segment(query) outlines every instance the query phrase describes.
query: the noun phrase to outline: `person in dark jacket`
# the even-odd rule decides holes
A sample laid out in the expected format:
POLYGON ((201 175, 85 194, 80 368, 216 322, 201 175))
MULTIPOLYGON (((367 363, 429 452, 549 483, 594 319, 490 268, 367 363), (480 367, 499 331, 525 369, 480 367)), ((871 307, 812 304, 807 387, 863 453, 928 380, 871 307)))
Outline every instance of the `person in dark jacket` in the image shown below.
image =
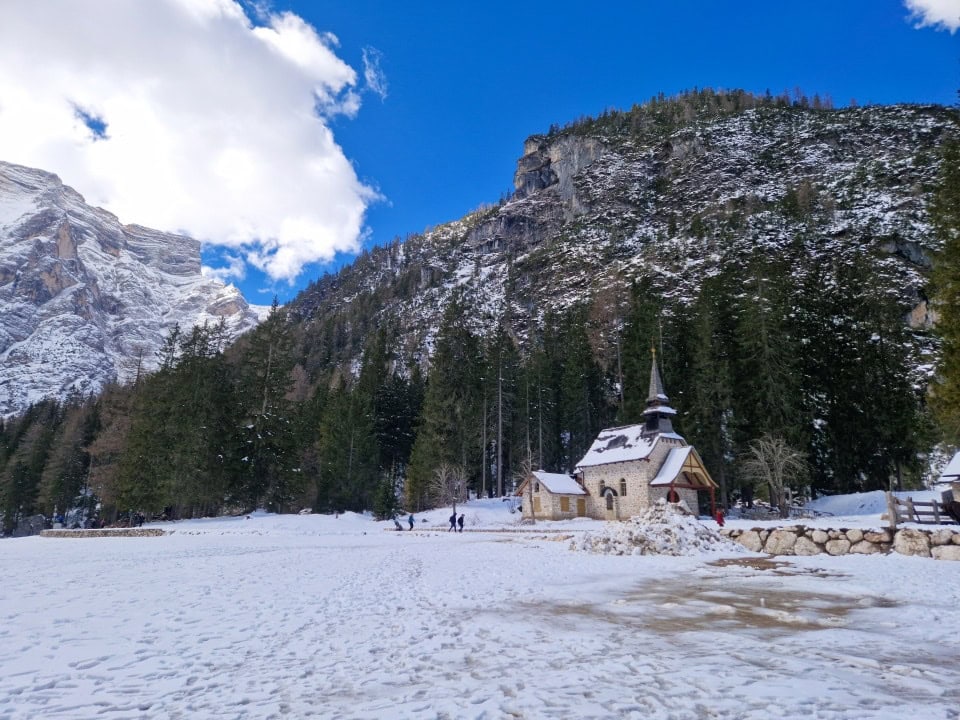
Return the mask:
POLYGON ((461 533, 463 532, 464 520, 464 514, 461 514, 457 520, 457 524, 459 527, 459 532, 461 533))
POLYGON ((450 527, 448 528, 448 532, 452 531, 456 532, 457 515, 455 511, 449 518, 450 527))
POLYGON ((412 512, 409 516, 408 520, 409 526, 409 530, 412 531, 414 526, 414 522, 415 522, 412 512))

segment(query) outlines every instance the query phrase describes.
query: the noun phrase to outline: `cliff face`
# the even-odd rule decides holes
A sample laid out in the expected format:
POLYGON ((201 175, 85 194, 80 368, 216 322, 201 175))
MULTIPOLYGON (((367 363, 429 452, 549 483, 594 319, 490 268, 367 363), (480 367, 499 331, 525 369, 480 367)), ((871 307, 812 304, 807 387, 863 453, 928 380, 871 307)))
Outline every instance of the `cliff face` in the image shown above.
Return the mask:
POLYGON ((43 397, 64 397, 72 391, 95 391, 114 378, 131 379, 141 358, 146 371, 156 365, 156 352, 166 334, 177 323, 186 328, 224 318, 233 338, 256 324, 258 317, 235 288, 201 276, 200 243, 190 238, 120 223, 114 215, 86 204, 81 196, 50 173, 0 162, 0 415, 8 415, 43 397))
POLYGON ((956 112, 940 106, 894 106, 830 110, 755 105, 747 110, 688 115, 682 122, 660 123, 654 112, 613 115, 528 139, 515 176, 515 194, 510 199, 389 247, 376 249, 336 275, 323 278, 291 304, 309 334, 328 324, 349 324, 353 340, 347 351, 357 357, 364 330, 388 322, 402 329, 401 352, 424 361, 444 310, 456 292, 467 298, 476 330, 489 331, 500 317, 507 317, 519 339, 547 312, 585 301, 608 289, 646 276, 667 301, 683 304, 695 297, 703 278, 722 270, 740 267, 751 254, 782 255, 788 247, 798 259, 798 272, 826 258, 840 261, 850 253, 866 253, 880 261, 904 307, 904 318, 916 327, 930 323, 923 291, 934 245, 926 209, 939 167, 938 148, 956 112))

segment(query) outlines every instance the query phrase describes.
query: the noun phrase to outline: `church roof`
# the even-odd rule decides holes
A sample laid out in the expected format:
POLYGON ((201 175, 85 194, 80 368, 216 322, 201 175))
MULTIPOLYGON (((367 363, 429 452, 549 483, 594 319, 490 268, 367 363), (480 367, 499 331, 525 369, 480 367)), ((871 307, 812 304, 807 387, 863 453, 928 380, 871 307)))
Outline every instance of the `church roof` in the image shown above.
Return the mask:
POLYGON ((567 474, 549 473, 541 470, 531 473, 549 492, 554 494, 583 495, 587 494, 583 487, 579 485, 574 478, 567 474))
POLYGON ((960 475, 960 452, 957 452, 952 458, 941 474, 940 481, 941 482, 956 480, 960 475))
POLYGON ((650 483, 651 486, 668 485, 679 475, 685 462, 693 449, 692 445, 683 447, 671 449, 664 461, 664 462, 655 478, 650 483))
POLYGON ((645 424, 628 425, 602 430, 581 461, 577 463, 577 467, 588 467, 606 464, 644 459, 649 456, 659 438, 663 437, 684 441, 682 437, 674 433, 660 433, 652 435, 644 435, 645 424))

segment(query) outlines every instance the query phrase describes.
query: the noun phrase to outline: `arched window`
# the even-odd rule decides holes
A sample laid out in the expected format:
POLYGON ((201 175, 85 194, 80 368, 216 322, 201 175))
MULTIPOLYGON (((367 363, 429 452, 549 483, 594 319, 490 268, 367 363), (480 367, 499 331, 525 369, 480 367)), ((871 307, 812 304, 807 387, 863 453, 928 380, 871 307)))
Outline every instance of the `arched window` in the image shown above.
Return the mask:
POLYGON ((668 492, 667 497, 668 502, 673 503, 678 503, 680 500, 679 494, 677 492, 674 488, 670 488, 668 492))
POLYGON ((539 482, 536 482, 534 488, 534 492, 539 493, 540 491, 540 489, 539 482))

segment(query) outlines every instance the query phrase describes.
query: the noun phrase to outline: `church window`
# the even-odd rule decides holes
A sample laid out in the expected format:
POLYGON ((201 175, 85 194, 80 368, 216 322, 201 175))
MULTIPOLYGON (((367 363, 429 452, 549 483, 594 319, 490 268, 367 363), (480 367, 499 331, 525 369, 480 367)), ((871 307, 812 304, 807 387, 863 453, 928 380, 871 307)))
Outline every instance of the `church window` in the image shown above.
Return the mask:
POLYGON ((673 503, 679 503, 680 499, 679 495, 675 489, 671 488, 668 492, 667 497, 668 502, 673 503))
POLYGON ((540 491, 540 487, 539 482, 536 482, 534 488, 534 492, 539 493, 540 491))
POLYGON ((620 482, 620 495, 622 496, 626 496, 627 492, 627 484, 625 479, 621 477, 620 482))

